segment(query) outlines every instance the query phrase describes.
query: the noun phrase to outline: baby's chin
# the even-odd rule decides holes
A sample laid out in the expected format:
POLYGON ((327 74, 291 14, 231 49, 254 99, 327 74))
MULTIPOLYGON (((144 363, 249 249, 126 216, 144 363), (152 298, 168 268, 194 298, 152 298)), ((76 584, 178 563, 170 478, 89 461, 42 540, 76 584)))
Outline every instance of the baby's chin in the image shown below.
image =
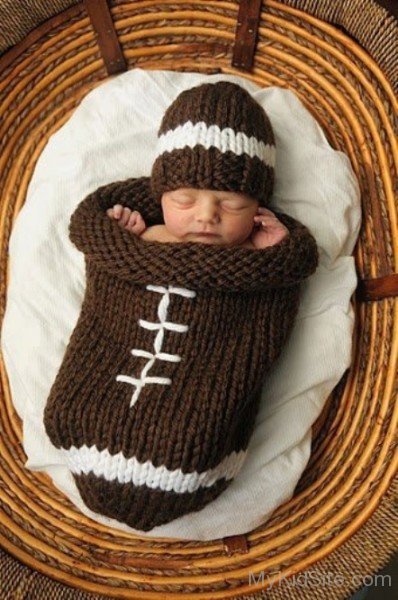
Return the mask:
POLYGON ((170 232, 172 238, 176 241, 182 243, 186 243, 190 242, 207 244, 207 245, 230 246, 238 246, 242 244, 242 238, 237 240, 233 239, 234 240, 227 239, 221 235, 217 234, 212 235, 208 234, 201 234, 189 232, 190 233, 183 233, 179 232, 179 234, 173 233, 170 232))
POLYGON ((196 235, 190 237, 192 238, 188 241, 193 241, 199 243, 204 243, 210 245, 227 245, 227 243, 221 236, 213 235, 196 235))
POLYGON ((220 235, 215 235, 190 233, 180 238, 180 242, 188 242, 203 243, 209 245, 232 246, 239 245, 241 242, 233 240, 233 241, 226 239, 220 235))

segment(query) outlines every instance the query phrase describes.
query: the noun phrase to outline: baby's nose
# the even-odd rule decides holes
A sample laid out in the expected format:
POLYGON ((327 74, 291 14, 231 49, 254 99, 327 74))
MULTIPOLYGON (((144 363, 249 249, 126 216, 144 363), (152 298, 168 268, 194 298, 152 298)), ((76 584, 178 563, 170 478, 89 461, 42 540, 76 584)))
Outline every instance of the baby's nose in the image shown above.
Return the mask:
POLYGON ((209 222, 217 222, 219 219, 218 209, 217 206, 205 205, 198 208, 196 215, 197 220, 204 223, 209 222))

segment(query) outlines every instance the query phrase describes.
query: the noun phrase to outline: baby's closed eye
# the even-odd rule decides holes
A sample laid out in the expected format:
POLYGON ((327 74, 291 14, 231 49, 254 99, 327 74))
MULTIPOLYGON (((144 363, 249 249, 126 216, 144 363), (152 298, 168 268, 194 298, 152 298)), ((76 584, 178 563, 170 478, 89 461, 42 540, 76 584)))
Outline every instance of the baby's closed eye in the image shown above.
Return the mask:
POLYGON ((248 207, 247 206, 247 205, 237 202, 231 201, 223 201, 221 204, 222 207, 229 210, 242 210, 248 207))

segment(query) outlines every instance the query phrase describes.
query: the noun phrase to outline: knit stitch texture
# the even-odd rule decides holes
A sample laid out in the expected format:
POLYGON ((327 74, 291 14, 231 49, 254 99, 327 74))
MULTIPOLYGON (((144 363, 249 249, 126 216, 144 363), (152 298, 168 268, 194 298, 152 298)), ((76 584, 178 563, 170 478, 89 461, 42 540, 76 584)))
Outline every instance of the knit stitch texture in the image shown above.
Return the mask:
POLYGON ((81 311, 47 402, 44 417, 45 428, 53 444, 62 451, 84 502, 92 510, 144 531, 202 508, 224 491, 242 467, 253 430, 266 373, 278 357, 290 333, 297 313, 301 282, 315 271, 318 258, 316 242, 306 227, 286 214, 275 213, 289 230, 289 235, 276 245, 261 250, 194 243, 164 243, 147 241, 123 229, 105 214, 107 209, 118 203, 140 212, 148 226, 163 223, 161 208, 152 195, 150 177, 141 177, 103 186, 84 199, 73 213, 70 224, 70 239, 85 256, 87 285, 81 311))
POLYGON ((249 92, 237 84, 227 81, 220 81, 216 83, 205 83, 181 92, 164 113, 158 132, 157 155, 152 167, 151 178, 151 191, 155 200, 160 201, 162 194, 166 191, 186 187, 246 193, 264 206, 268 204, 272 192, 274 180, 274 167, 276 156, 275 137, 268 114, 249 92))

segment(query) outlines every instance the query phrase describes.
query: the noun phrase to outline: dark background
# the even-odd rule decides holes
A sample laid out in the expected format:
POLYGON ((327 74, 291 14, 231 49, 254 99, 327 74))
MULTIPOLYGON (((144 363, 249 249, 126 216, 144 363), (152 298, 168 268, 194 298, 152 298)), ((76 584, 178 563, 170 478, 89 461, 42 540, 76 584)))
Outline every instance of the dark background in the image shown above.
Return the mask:
POLYGON ((398 19, 398 0, 377 0, 378 4, 379 4, 388 10, 398 19))

